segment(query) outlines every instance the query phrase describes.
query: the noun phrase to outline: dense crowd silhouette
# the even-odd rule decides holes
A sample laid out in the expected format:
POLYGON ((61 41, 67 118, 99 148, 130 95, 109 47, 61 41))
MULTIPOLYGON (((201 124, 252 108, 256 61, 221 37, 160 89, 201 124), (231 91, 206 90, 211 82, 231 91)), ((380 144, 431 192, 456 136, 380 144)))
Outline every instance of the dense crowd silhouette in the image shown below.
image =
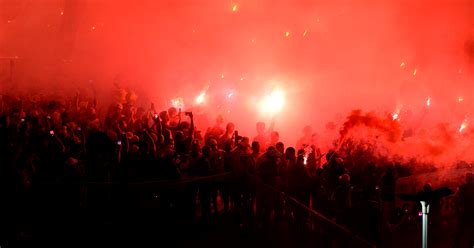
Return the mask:
MULTIPOLYGON (((417 215, 419 208, 415 203, 412 208, 397 205, 396 186, 397 178, 411 175, 410 169, 388 161, 383 164, 377 164, 363 156, 357 156, 358 145, 349 143, 338 151, 334 148, 322 154, 317 145, 310 126, 304 127, 303 134, 295 146, 289 146, 280 140, 272 122, 268 129, 263 122, 256 123, 256 137, 242 135, 233 123, 225 123, 223 116, 217 116, 214 125, 202 131, 196 129, 193 112, 186 112, 173 107, 162 111, 155 109, 153 104, 147 108, 136 106, 131 94, 127 94, 102 111, 95 96, 65 96, 56 98, 44 96, 27 97, 10 94, 0 98, 0 147, 2 194, 6 216, 15 211, 29 211, 28 207, 38 209, 108 209, 112 206, 124 208, 154 208, 175 218, 179 215, 185 225, 214 225, 219 216, 229 216, 243 228, 250 227, 263 230, 272 236, 285 225, 295 237, 301 238, 311 230, 324 234, 322 219, 335 226, 347 228, 352 236, 359 236, 373 244, 389 247, 388 243, 397 244, 389 235, 406 219, 417 215)), ((455 245, 463 246, 458 242, 472 242, 472 233, 474 201, 474 179, 472 174, 466 174, 466 183, 461 186, 453 199, 433 205, 433 225, 452 223, 457 227, 455 245), (451 211, 458 219, 442 213, 440 205, 446 206, 451 203, 451 211)), ((2 242, 23 239, 17 235, 22 232, 13 226, 25 221, 15 215, 2 224, 2 242)))

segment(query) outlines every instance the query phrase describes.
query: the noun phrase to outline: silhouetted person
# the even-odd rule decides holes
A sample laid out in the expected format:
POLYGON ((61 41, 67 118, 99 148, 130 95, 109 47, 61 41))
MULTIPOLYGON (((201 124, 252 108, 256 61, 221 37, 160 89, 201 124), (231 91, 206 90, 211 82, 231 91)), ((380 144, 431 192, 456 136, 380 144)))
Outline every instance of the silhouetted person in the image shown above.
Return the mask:
POLYGON ((225 148, 229 145, 231 145, 232 146, 234 142, 233 137, 234 139, 234 132, 235 126, 233 123, 229 122, 226 126, 226 128, 225 133, 220 136, 218 142, 219 148, 225 150, 225 148))
POLYGON ((215 139, 217 141, 224 133, 225 132, 223 128, 222 127, 223 122, 224 124, 224 120, 221 114, 216 119, 215 125, 211 127, 208 128, 205 134, 204 139, 206 143, 211 139, 215 139))
POLYGON ((350 183, 350 177, 348 174, 344 174, 340 176, 340 182, 338 186, 335 191, 335 200, 336 206, 335 206, 337 210, 336 212, 336 216, 339 222, 346 223, 348 223, 350 215, 350 211, 352 206, 352 189, 350 183))
MULTIPOLYGON (((211 157, 211 147, 207 146, 202 146, 202 155, 196 164, 195 168, 191 168, 194 176, 202 177, 210 175, 210 169, 211 165, 210 161, 211 157)), ((211 208, 210 189, 210 184, 205 180, 199 182, 199 196, 202 209, 202 217, 204 221, 209 217, 211 208)))
MULTIPOLYGON (((273 132, 274 124, 275 126, 275 122, 276 121, 272 120, 271 125, 268 131, 266 130, 265 123, 263 122, 257 122, 256 125, 257 136, 254 137, 253 141, 258 141, 261 147, 261 152, 265 152, 271 140, 270 139, 270 133, 273 132)), ((274 135, 274 139, 275 138, 278 136, 274 135)))

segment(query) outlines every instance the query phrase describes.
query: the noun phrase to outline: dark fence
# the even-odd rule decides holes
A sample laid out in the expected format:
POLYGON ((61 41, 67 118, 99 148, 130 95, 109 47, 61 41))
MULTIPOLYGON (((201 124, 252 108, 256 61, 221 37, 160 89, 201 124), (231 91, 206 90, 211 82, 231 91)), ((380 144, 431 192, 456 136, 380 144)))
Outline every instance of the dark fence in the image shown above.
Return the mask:
MULTIPOLYGON (((134 182, 84 182, 73 184, 48 184, 47 188, 56 192, 54 198, 65 199, 57 194, 68 195, 72 192, 81 196, 70 201, 72 207, 87 211, 92 210, 122 211, 122 213, 145 210, 152 210, 168 217, 172 223, 174 219, 184 225, 191 223, 202 217, 198 213, 202 206, 201 190, 205 188, 221 191, 220 196, 222 200, 222 189, 234 192, 241 191, 242 185, 232 172, 201 177, 191 177, 172 180, 134 182), (194 219, 189 222, 182 219, 194 219)), ((335 219, 327 217, 311 208, 294 197, 272 186, 257 182, 254 199, 250 206, 254 220, 258 219, 258 205, 263 203, 259 201, 259 193, 273 199, 272 204, 278 205, 281 213, 279 217, 286 223, 292 223, 284 230, 290 232, 294 231, 304 233, 306 240, 310 239, 310 243, 325 247, 376 247, 374 245, 344 226, 337 223, 335 219)), ((275 206, 273 206, 272 220, 273 224, 277 215, 275 206)), ((243 197, 244 193, 239 195, 243 197)))

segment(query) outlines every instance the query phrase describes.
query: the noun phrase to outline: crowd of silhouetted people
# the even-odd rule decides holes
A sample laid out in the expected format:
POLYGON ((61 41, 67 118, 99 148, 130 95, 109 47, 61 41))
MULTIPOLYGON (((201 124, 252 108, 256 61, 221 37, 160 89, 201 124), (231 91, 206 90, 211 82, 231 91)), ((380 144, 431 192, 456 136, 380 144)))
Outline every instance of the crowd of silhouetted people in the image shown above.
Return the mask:
MULTIPOLYGON (((136 106, 130 94, 120 98, 101 112, 96 97, 78 95, 56 99, 43 96, 28 97, 4 94, 0 100, 0 176, 2 183, 2 197, 14 208, 25 206, 76 208, 103 207, 122 203, 123 194, 129 194, 128 206, 135 207, 146 202, 147 195, 136 196, 128 190, 115 190, 134 185, 160 204, 159 208, 165 211, 172 206, 179 209, 190 222, 212 222, 213 216, 234 215, 242 225, 253 225, 269 231, 287 223, 298 235, 309 229, 317 229, 320 221, 311 213, 311 209, 338 225, 342 225, 376 243, 384 236, 380 233, 396 225, 403 211, 396 206, 396 180, 404 170, 393 164, 378 165, 370 161, 348 161, 344 154, 334 150, 320 152, 310 126, 304 128, 302 137, 295 146, 289 146, 280 140, 273 123, 267 129, 264 122, 256 123, 256 136, 252 137, 239 133, 233 123, 225 123, 223 116, 216 117, 215 124, 205 130, 196 130, 193 113, 172 107, 161 112, 152 105, 146 108, 136 106), (117 195, 103 192, 112 187, 117 195), (139 187, 147 184, 152 185, 151 190, 139 187), (168 190, 174 184, 173 190, 168 190)), ((456 213, 463 230, 472 230, 474 202, 474 177, 470 173, 456 195, 456 213)), ((459 232, 459 239, 472 238, 472 233, 459 232)))

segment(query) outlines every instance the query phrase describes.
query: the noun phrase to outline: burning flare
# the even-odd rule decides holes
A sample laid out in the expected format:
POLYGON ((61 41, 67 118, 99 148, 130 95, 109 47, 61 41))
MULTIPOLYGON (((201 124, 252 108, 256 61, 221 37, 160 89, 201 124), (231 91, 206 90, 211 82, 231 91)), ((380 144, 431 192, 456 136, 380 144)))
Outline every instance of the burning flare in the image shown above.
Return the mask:
POLYGON ((201 104, 204 103, 206 94, 207 93, 203 92, 197 96, 195 101, 196 101, 197 104, 201 104))
POLYGON ((184 102, 182 98, 180 97, 178 97, 171 100, 171 105, 176 108, 179 109, 183 109, 184 107, 184 102))
POLYGON ((464 119, 460 126, 459 131, 458 129, 459 133, 462 133, 464 129, 465 130, 466 129, 468 122, 467 124, 467 119, 464 119))
POLYGON ((260 104, 260 108, 262 112, 267 113, 269 113, 273 114, 281 111, 285 103, 285 98, 284 93, 282 90, 278 89, 273 89, 271 93, 263 98, 260 104))

